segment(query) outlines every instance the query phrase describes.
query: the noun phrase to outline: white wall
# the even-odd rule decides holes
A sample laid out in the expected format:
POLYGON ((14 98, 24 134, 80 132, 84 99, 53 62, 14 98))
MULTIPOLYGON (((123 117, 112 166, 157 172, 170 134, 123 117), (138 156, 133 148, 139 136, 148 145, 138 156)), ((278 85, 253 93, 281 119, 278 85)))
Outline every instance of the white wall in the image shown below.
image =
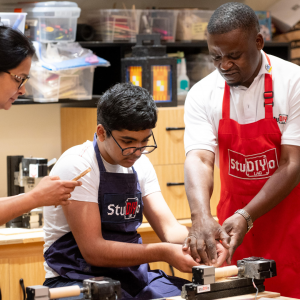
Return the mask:
POLYGON ((38 104, 34 105, 13 105, 9 111, 0 110, 0 141, 1 145, 0 150, 0 197, 7 196, 7 176, 6 157, 9 155, 20 155, 46 158, 51 159, 55 157, 58 158, 61 154, 60 112, 60 104, 38 104))

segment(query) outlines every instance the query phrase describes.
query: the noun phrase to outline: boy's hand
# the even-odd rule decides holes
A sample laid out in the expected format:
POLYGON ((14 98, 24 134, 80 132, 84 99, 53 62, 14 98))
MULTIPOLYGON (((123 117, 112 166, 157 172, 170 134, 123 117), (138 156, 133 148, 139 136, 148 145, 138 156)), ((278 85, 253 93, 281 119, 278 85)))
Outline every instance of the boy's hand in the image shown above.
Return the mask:
POLYGON ((75 189, 76 186, 80 186, 82 183, 79 181, 62 180, 57 176, 45 176, 34 189, 30 192, 36 202, 36 207, 43 206, 49 206, 54 205, 56 206, 61 205, 65 205, 70 204, 68 200, 71 196, 71 192, 75 189))
POLYGON ((218 267, 222 266, 225 261, 229 256, 229 250, 222 245, 223 244, 218 241, 216 241, 217 258, 217 262, 214 264, 213 265, 214 267, 218 267))
POLYGON ((194 261, 189 250, 185 251, 186 250, 183 250, 182 246, 178 244, 168 244, 168 251, 166 251, 165 260, 168 263, 172 266, 179 270, 179 271, 187 273, 191 273, 192 271, 192 267, 195 266, 199 266, 200 264, 194 261))

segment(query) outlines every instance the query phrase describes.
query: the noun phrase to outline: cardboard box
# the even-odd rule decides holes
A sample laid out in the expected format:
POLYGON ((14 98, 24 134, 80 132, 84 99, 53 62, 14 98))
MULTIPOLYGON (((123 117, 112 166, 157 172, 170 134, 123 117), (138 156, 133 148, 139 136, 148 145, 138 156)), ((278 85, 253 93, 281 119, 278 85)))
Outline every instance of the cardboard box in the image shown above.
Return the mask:
POLYGON ((290 30, 300 19, 300 0, 280 0, 273 5, 267 9, 271 12, 273 22, 282 32, 286 32, 290 30))

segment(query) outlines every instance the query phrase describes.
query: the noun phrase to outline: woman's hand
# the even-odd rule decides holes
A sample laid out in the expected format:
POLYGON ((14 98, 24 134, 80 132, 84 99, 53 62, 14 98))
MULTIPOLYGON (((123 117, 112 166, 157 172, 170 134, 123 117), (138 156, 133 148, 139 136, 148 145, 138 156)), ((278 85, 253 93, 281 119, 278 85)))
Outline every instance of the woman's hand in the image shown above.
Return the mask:
POLYGON ((42 178, 38 185, 30 192, 33 199, 36 203, 36 207, 43 206, 49 206, 54 205, 56 206, 61 205, 65 205, 70 204, 68 200, 71 196, 71 192, 78 186, 82 184, 80 181, 60 180, 59 176, 47 176, 42 178))

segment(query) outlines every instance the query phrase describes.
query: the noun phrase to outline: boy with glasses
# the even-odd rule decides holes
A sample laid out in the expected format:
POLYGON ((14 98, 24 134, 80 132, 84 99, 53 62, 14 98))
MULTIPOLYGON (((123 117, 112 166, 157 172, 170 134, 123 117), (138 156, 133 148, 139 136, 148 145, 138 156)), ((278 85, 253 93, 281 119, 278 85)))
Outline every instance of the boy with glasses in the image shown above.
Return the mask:
MULTIPOLYGON (((131 298, 136 297, 146 299, 162 298, 180 295, 182 285, 188 282, 182 279, 165 275, 161 270, 150 271, 148 262, 164 261, 184 272, 191 272, 193 266, 199 265, 191 257, 188 251, 183 251, 181 244, 188 234, 188 228, 178 223, 163 198, 153 166, 145 154, 154 151, 157 147, 152 131, 156 124, 157 118, 156 106, 150 94, 145 89, 128 84, 117 84, 104 93, 99 101, 97 111, 97 130, 93 142, 89 141, 66 151, 53 168, 52 173, 64 179, 70 179, 91 167, 91 172, 81 178, 82 186, 72 193, 71 204, 67 208, 57 207, 45 208, 44 216, 45 224, 45 258, 46 280, 44 284, 50 287, 74 285, 82 285, 82 279, 100 276, 110 277, 121 282, 123 298, 131 298), (161 243, 143 245, 141 238, 136 230, 141 225, 143 213, 161 240, 161 243)), ((225 260, 227 252, 219 244, 219 265, 225 260)), ((71 299, 83 299, 83 295, 71 299)))

